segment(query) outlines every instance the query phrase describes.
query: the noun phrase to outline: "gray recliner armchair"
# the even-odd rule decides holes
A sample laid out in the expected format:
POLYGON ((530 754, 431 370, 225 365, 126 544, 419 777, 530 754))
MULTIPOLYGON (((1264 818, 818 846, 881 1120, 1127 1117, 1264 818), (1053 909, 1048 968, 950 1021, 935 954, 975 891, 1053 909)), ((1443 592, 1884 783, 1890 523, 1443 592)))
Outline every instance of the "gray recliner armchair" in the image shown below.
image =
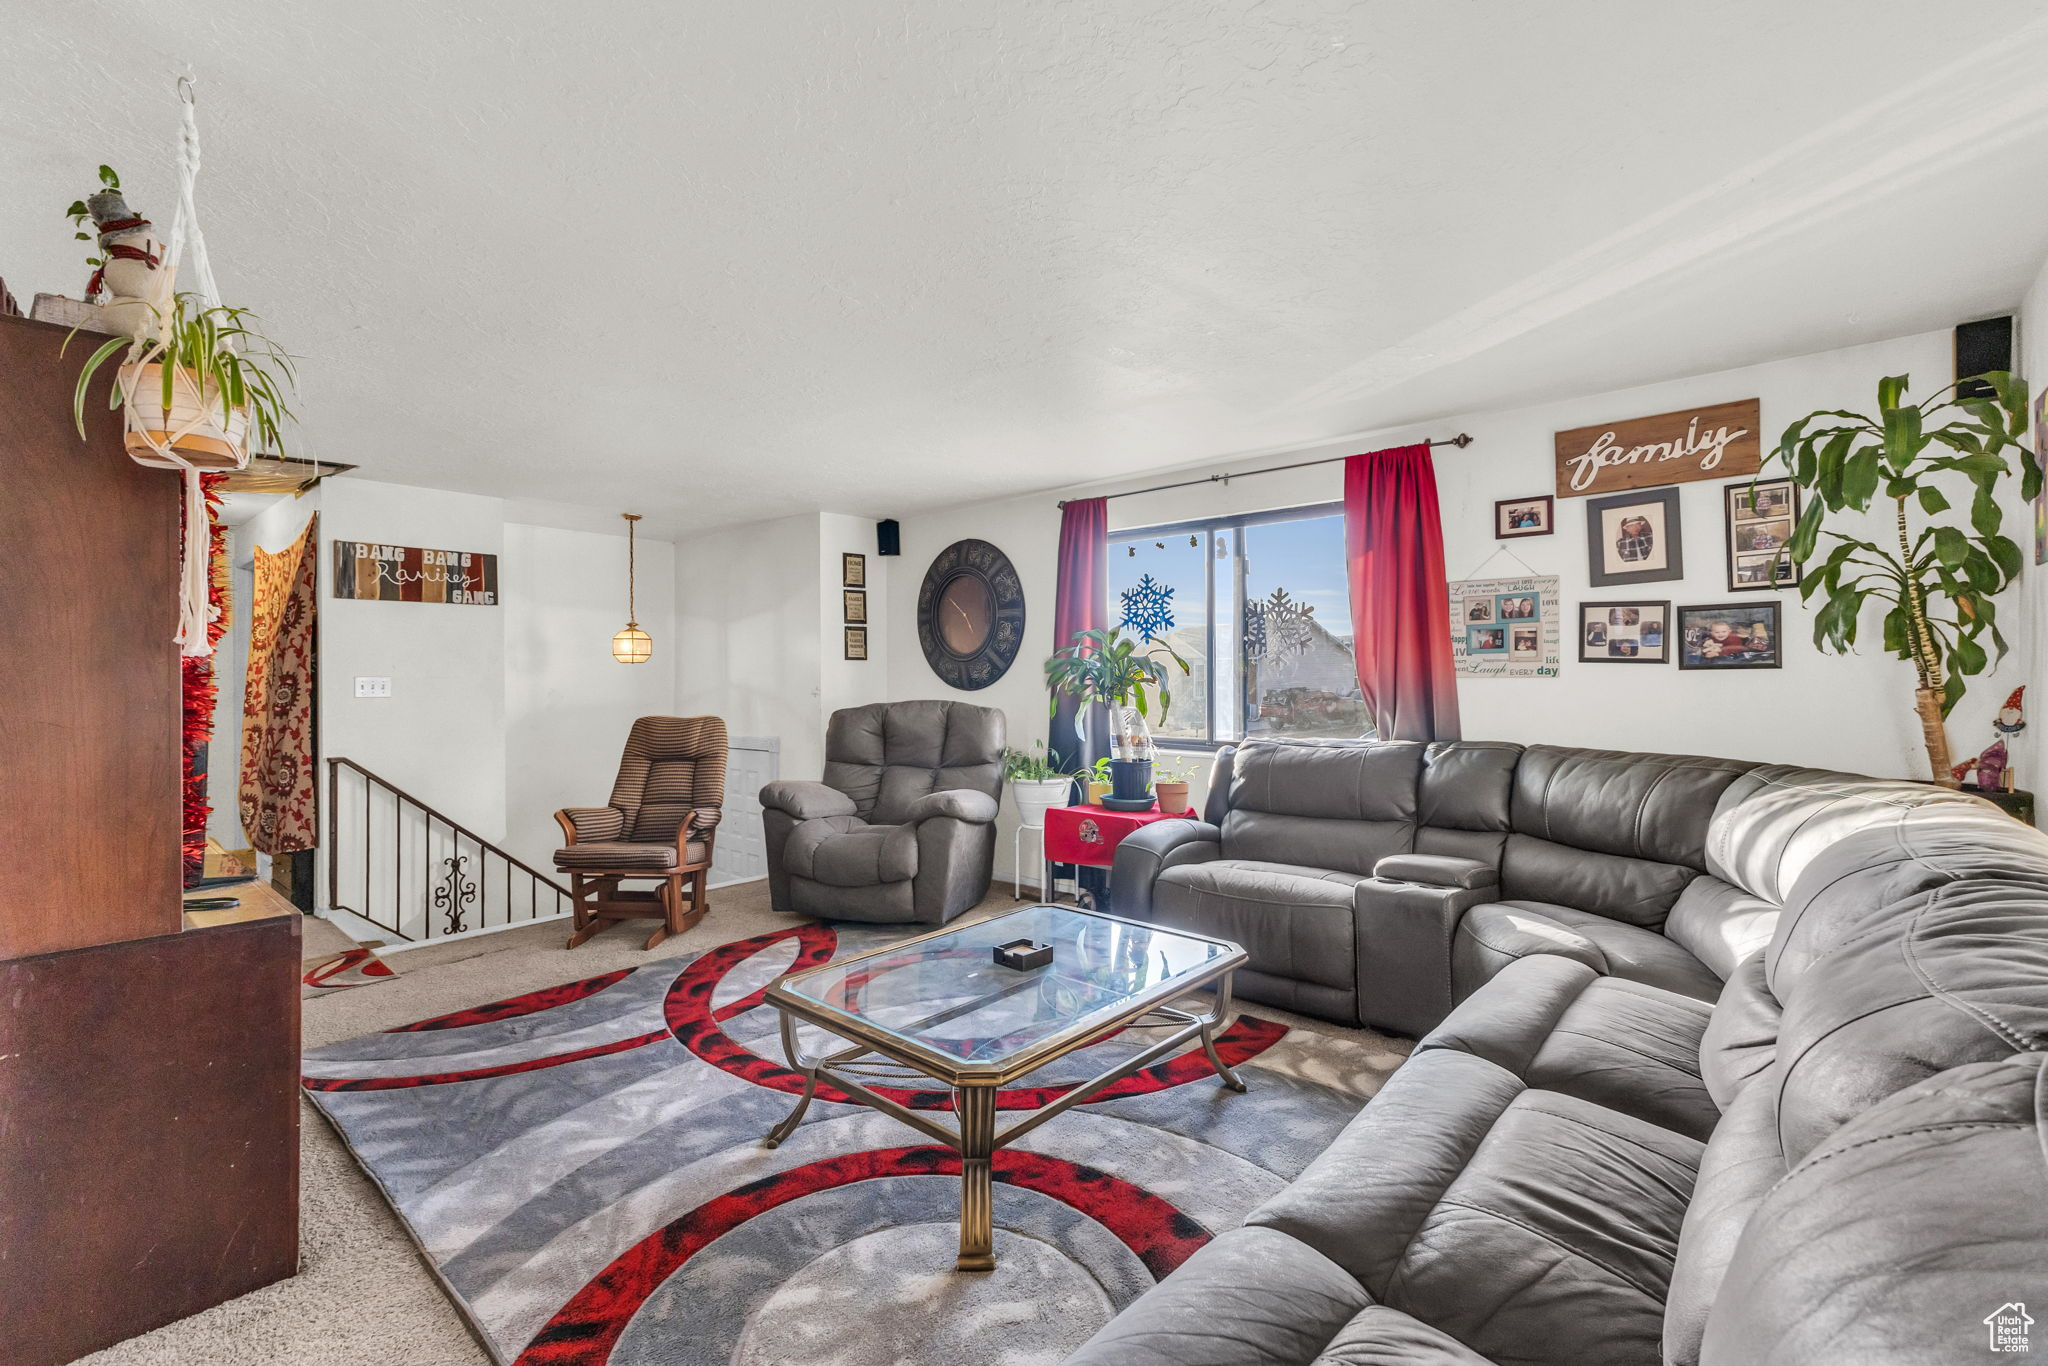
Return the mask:
POLYGON ((830 717, 823 782, 776 781, 760 792, 772 904, 776 910, 869 922, 945 924, 985 897, 991 878, 1006 726, 1001 711, 952 701, 906 701, 839 710, 830 717))

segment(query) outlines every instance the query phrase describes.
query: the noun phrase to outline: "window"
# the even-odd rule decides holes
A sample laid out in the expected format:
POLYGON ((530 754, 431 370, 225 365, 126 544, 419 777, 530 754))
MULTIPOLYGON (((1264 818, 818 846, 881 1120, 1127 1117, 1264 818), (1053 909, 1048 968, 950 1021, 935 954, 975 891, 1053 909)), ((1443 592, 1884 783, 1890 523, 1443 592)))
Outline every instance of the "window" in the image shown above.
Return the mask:
POLYGON ((1319 506, 1111 533, 1108 618, 1129 634, 1169 644, 1191 667, 1187 678, 1175 673, 1167 715, 1151 718, 1155 737, 1166 745, 1208 745, 1259 736, 1358 738, 1371 727, 1357 682, 1352 646, 1341 508, 1319 506))

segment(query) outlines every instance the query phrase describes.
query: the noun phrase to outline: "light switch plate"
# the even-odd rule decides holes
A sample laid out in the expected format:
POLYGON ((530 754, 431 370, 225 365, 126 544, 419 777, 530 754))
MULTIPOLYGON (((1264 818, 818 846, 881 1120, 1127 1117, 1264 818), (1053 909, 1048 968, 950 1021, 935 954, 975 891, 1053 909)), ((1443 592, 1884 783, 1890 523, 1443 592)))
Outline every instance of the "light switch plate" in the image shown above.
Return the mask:
POLYGON ((388 698, 392 696, 392 680, 388 677, 359 677, 355 678, 355 695, 360 698, 388 698))

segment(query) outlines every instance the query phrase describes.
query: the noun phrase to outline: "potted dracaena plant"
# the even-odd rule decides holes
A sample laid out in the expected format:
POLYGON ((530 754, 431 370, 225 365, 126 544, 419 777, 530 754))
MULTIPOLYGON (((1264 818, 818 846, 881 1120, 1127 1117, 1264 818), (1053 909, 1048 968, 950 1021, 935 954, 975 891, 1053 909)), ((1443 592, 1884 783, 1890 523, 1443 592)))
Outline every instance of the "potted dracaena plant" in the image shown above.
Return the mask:
POLYGON ((1155 692, 1159 716, 1163 719, 1170 704, 1169 663, 1188 675, 1191 665, 1164 641, 1150 641, 1151 651, 1116 628, 1077 631, 1071 643, 1048 658, 1044 666, 1056 713, 1059 694, 1086 704, 1101 704, 1110 710, 1112 793, 1102 803, 1115 809, 1147 809, 1151 804, 1152 738, 1148 723, 1155 692))
POLYGON ((1973 678, 2007 654, 1992 600, 2022 572, 2020 547, 2001 533, 2000 489, 2014 472, 2006 453, 2018 452, 2022 499, 2033 500, 2042 488, 2043 470, 2023 441, 2028 419, 2027 386, 2006 372, 1981 375, 1991 394, 1964 398, 1947 388, 1918 405, 1907 402, 1907 375, 1881 379, 1875 416, 1839 410, 1819 411, 1793 422, 1764 463, 1765 472, 1776 461, 1809 498, 1783 556, 1811 568, 1800 585, 1802 600, 1822 599, 1814 620, 1814 641, 1820 649, 1846 653, 1855 646, 1865 606, 1873 599, 1883 603, 1882 648, 1915 666, 1915 704, 1936 782, 1954 783, 1944 720, 1973 678), (1880 497, 1890 503, 1891 534, 1874 541, 1842 529, 1844 513, 1866 513, 1880 497), (1950 500, 1965 496, 1967 512, 1950 500))

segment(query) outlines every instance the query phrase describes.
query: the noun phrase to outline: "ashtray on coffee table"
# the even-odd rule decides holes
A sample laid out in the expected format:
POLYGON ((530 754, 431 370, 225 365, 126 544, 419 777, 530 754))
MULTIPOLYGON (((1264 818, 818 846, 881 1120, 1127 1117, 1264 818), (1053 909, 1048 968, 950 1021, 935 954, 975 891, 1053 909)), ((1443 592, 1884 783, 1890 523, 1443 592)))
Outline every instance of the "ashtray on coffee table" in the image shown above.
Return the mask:
POLYGON ((766 1002, 779 1010, 785 1055, 806 1080, 796 1107, 764 1140, 772 1148, 795 1132, 821 1083, 892 1117, 962 1155, 959 1270, 993 1269, 993 1151, 1197 1038, 1222 1082, 1240 1093, 1247 1088, 1215 1051, 1214 1034, 1230 1015, 1233 974, 1248 955, 1234 943, 1064 906, 1041 905, 903 941, 874 952, 781 977, 766 990, 766 1002), (1164 1028, 1172 1032, 998 1132, 997 1089, 1119 1029, 1164 1028), (956 1129, 881 1094, 848 1073, 883 1082, 931 1078, 955 1090, 956 1129), (1019 938, 1053 948, 1052 962, 1025 972, 995 965, 992 951, 1019 938), (803 1055, 796 1030, 801 1021, 849 1042, 847 1047, 815 1057, 803 1055), (1199 1014, 1173 1003, 1195 991, 1214 991, 1211 1008, 1199 1014))

